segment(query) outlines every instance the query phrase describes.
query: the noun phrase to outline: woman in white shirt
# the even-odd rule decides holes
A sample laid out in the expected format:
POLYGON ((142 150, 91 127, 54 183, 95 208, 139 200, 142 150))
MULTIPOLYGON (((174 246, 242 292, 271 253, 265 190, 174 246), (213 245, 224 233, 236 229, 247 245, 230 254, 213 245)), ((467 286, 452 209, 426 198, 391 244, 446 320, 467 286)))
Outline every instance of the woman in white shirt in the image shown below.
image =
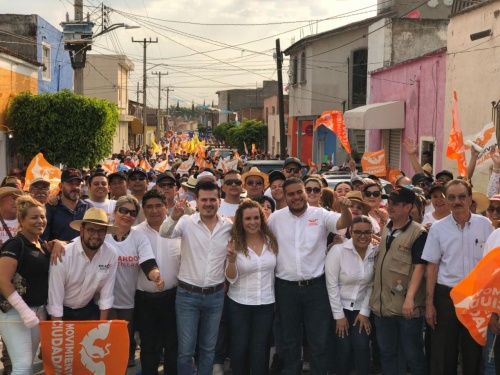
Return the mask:
POLYGON ((370 370, 370 359, 369 336, 371 329, 369 318, 370 312, 369 303, 374 275, 374 262, 378 247, 372 243, 373 227, 369 217, 362 215, 354 218, 350 229, 351 239, 341 244, 333 246, 326 257, 325 270, 326 280, 330 303, 334 319, 336 320, 337 360, 336 375, 349 375, 351 363, 354 357, 356 375, 368 375, 370 370))
POLYGON ((443 183, 435 182, 429 191, 429 194, 432 206, 434 207, 434 211, 425 214, 422 223, 428 231, 433 223, 446 217, 450 214, 450 210, 447 205, 444 193, 445 193, 445 189, 443 183))
POLYGON ((244 374, 249 372, 253 374, 267 374, 269 368, 270 336, 273 322, 275 298, 274 293, 274 273, 278 248, 276 239, 269 229, 264 213, 259 203, 246 198, 240 205, 236 212, 230 241, 228 245, 226 268, 226 276, 230 284, 228 295, 228 308, 230 320, 230 358, 232 373, 236 375, 244 374))

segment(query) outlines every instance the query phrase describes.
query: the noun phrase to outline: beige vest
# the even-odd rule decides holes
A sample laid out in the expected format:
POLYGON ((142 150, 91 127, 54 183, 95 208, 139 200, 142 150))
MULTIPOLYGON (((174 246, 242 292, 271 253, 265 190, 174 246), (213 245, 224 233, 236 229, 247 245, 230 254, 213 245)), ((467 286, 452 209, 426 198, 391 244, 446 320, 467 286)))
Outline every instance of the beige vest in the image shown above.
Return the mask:
MULTIPOLYGON (((402 308, 414 269, 411 251, 413 244, 420 234, 425 231, 425 228, 417 222, 412 221, 405 231, 399 233, 392 241, 389 251, 386 250, 387 238, 391 231, 386 227, 383 232, 375 265, 375 276, 373 289, 370 300, 370 306, 374 314, 378 316, 402 316, 402 308), (398 287, 398 280, 401 280, 400 287, 398 287)), ((413 317, 425 316, 425 281, 423 280, 415 296, 414 305, 415 307, 413 317)))

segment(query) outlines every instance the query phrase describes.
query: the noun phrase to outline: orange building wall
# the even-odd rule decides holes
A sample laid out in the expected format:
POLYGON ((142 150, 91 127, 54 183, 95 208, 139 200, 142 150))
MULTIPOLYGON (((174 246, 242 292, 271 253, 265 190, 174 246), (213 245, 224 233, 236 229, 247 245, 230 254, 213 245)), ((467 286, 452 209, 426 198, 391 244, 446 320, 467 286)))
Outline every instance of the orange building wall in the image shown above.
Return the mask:
POLYGON ((6 113, 13 97, 22 92, 29 91, 34 94, 37 94, 38 90, 38 81, 37 77, 31 77, 27 75, 19 73, 0 67, 0 125, 6 125, 6 113))

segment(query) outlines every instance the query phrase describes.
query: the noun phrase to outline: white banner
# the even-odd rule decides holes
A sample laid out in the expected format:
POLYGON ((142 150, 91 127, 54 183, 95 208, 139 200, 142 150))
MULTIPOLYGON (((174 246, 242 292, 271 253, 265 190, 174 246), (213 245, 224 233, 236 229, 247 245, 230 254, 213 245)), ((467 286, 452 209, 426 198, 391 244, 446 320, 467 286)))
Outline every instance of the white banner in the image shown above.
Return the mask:
POLYGON ((497 147, 497 139, 496 135, 495 126, 492 121, 491 123, 486 124, 481 131, 474 135, 468 136, 464 136, 464 147, 469 155, 468 159, 470 160, 470 151, 471 147, 465 144, 469 140, 479 146, 483 149, 480 153, 477 160, 476 165, 476 171, 486 171, 492 164, 490 156, 490 152, 493 147, 497 147))

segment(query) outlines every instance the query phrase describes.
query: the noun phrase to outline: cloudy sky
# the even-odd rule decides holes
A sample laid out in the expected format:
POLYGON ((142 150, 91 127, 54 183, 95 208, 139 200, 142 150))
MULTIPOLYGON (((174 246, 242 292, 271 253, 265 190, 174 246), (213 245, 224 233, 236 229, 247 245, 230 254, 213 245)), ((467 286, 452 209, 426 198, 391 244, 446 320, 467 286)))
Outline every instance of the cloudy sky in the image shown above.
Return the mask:
MULTIPOLYGON (((108 7, 108 24, 123 23, 142 26, 133 30, 118 29, 96 39, 92 53, 103 54, 125 54, 135 63, 135 71, 130 74, 131 97, 136 98, 135 87, 140 80, 142 86, 143 51, 141 43, 132 43, 132 39, 158 38, 158 43, 148 46, 148 106, 157 107, 158 76, 151 73, 160 71, 169 75, 162 76, 162 88, 170 87, 175 91, 170 93, 171 100, 190 107, 192 99, 197 104, 211 105, 212 100, 217 103, 216 91, 233 88, 253 88, 262 86, 262 81, 270 79, 277 80, 276 64, 273 58, 276 38, 280 38, 282 51, 305 36, 322 32, 365 18, 376 15, 376 0, 317 0, 313 1, 295 0, 182 0, 178 1, 158 0, 108 0, 103 3, 108 7)), ((65 20, 65 14, 69 11, 70 19, 74 19, 73 0, 0 0, 2 13, 37 14, 59 28, 59 23, 65 20)), ((84 0, 84 13, 89 12, 92 21, 96 23, 94 33, 101 30, 101 3, 97 0, 84 0)), ((284 64, 284 85, 287 81, 288 60, 284 64)), ((166 107, 166 92, 162 93, 162 107, 166 107)))

